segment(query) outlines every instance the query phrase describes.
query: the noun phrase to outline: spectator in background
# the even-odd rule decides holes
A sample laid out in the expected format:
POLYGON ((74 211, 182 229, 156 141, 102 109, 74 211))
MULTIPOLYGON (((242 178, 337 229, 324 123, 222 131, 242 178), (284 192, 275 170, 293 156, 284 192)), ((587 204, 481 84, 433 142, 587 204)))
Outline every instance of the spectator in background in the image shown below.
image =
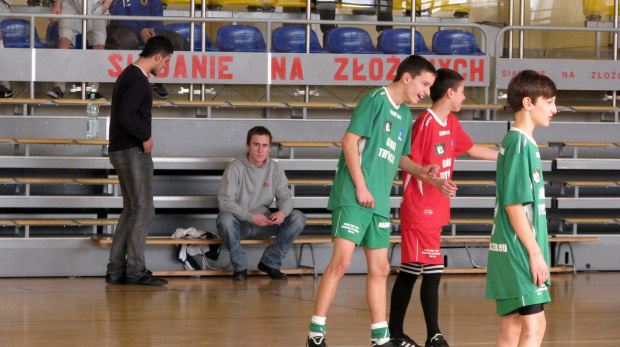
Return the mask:
POLYGON ((259 270, 268 274, 272 280, 286 280, 287 276, 279 270, 282 263, 293 243, 305 227, 306 217, 302 212, 293 209, 293 202, 285 173, 278 163, 269 158, 272 142, 272 135, 266 127, 256 126, 249 130, 246 139, 246 152, 240 155, 228 165, 223 175, 218 195, 219 212, 216 222, 219 234, 229 250, 234 271, 232 279, 238 281, 245 281, 247 277, 247 255, 240 242, 243 239, 265 239, 275 235, 274 241, 265 250, 258 265, 259 270), (278 210, 272 213, 269 208, 275 200, 278 210))
MULTIPOLYGON (((168 38, 171 42, 175 51, 189 51, 190 45, 183 35, 169 30, 164 29, 163 22, 152 20, 148 21, 138 20, 134 21, 124 20, 111 20, 107 30, 107 38, 106 45, 107 49, 138 50, 143 45, 152 37, 157 35, 168 38)), ((163 7, 160 0, 113 0, 110 9, 110 15, 127 16, 158 16, 163 17, 163 7)), ((170 95, 161 83, 151 85, 156 96, 162 99, 165 99, 170 95)))
MULTIPOLYGON (((82 30, 82 19, 70 19, 60 18, 58 30, 59 34, 58 49, 68 49, 76 46, 76 37, 82 30)), ((105 27, 105 20, 99 19, 96 20, 90 19, 86 21, 86 29, 87 41, 91 44, 93 49, 105 49, 106 34, 105 27)), ((56 0, 51 12, 53 14, 80 15, 83 13, 83 0, 56 0)), ((108 9, 112 0, 87 0, 87 14, 94 15, 103 15, 108 9)), ((48 91, 46 95, 54 99, 63 99, 66 91, 66 82, 56 82, 52 90, 48 91)), ((99 87, 98 83, 88 83, 92 88, 91 92, 95 94, 95 99, 105 99, 98 91, 99 87)))
MULTIPOLYGON (((13 96, 12 91, 12 87, 8 81, 0 81, 0 98, 9 98, 13 96)), ((3 20, 2 14, 9 13, 10 9, 10 0, 0 0, 0 24, 3 20)), ((0 42, 2 39, 2 33, 0 29, 0 42)), ((2 45, 0 45, 0 49, 5 47, 2 45)))

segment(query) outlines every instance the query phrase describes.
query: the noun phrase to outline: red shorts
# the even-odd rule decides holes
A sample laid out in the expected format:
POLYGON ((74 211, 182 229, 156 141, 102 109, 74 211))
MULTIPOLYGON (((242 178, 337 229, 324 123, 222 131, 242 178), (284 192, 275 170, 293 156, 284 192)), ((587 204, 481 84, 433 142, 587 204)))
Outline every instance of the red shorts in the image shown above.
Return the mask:
POLYGON ((443 258, 440 247, 440 239, 442 228, 440 227, 433 227, 435 228, 403 229, 401 232, 401 263, 443 264, 443 258))

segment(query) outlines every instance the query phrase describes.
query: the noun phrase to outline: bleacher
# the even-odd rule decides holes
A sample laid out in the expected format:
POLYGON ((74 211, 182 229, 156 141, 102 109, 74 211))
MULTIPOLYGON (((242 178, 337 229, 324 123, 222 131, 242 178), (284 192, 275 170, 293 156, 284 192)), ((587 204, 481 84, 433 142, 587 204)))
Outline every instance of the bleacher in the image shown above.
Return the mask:
MULTIPOLYGON (((390 71, 411 48, 411 24, 398 17, 393 24, 407 27, 396 32, 384 31, 383 38, 395 37, 394 42, 382 41, 357 20, 360 16, 342 16, 342 28, 329 36, 321 31, 319 22, 295 16, 304 32, 282 23, 291 18, 283 13, 233 14, 236 25, 220 11, 220 16, 194 20, 225 28, 220 37, 215 29, 205 34, 212 40, 202 48, 200 37, 196 37, 195 52, 176 52, 168 73, 153 80, 173 85, 180 91, 192 84, 214 88, 215 96, 172 95, 169 100, 155 102, 153 123, 156 215, 149 237, 169 238, 176 228, 192 226, 215 232, 216 198, 221 174, 232 158, 244 150, 245 133, 252 125, 264 125, 272 131, 275 143, 270 155, 285 168, 294 192, 295 206, 310 217, 303 237, 325 236, 329 234, 329 213, 325 208, 340 149, 339 143, 358 100, 371 88, 390 83, 390 71), (250 30, 258 40, 254 46, 244 48, 233 44, 239 29, 250 30), (281 28, 294 28, 287 46, 275 32, 281 28), (310 54, 305 53, 305 24, 311 28, 310 54)), ((0 276, 103 275, 108 251, 91 246, 90 237, 105 238, 111 236, 122 207, 117 179, 107 157, 107 129, 110 100, 100 102, 100 141, 85 141, 85 101, 79 97, 59 100, 45 99, 35 84, 60 79, 77 82, 96 81, 112 85, 116 75, 136 52, 43 49, 5 48, 2 53, 13 69, 3 70, 3 78, 26 85, 12 99, 0 99, 0 260, 7 264, 20 264, 19 269, 9 266, 0 272, 0 276), (77 68, 58 71, 53 62, 60 61, 77 68), (87 68, 78 66, 84 61, 90 62, 87 68)), ((541 149, 547 192, 547 210, 550 234, 567 237, 598 236, 600 241, 574 245, 568 253, 560 243, 553 243, 558 265, 573 265, 577 269, 619 270, 612 260, 620 238, 620 136, 619 109, 614 102, 562 99, 561 94, 557 102, 563 105, 549 128, 537 129, 534 135, 541 149)), ((416 23, 415 49, 437 64, 465 73, 468 99, 458 115, 464 128, 475 142, 496 147, 510 126, 512 116, 501 101, 488 97, 507 85, 503 71, 538 67, 539 59, 519 61, 491 53, 497 49, 486 42, 495 38, 483 26, 460 20, 416 23), (456 39, 427 34, 431 30, 451 35, 442 27, 466 29, 454 32, 456 39), (478 43, 470 31, 488 39, 478 43), (453 41, 459 44, 441 45, 453 41)), ((452 199, 452 223, 444 228, 444 237, 487 238, 491 233, 495 190, 495 163, 461 157, 455 162, 455 176, 460 191, 452 199)), ((465 252, 459 242, 446 242, 444 250, 448 269, 463 269, 486 262, 485 243, 476 243, 465 252)), ((149 267, 162 271, 182 270, 171 245, 154 243, 147 250, 149 267)), ((542 64, 561 89, 612 90, 606 82, 577 85, 559 78, 563 66, 546 61, 542 64)), ((392 201, 393 236, 399 236, 401 177, 395 177, 392 201)), ((316 244, 317 268, 321 271, 330 255, 330 244, 316 244)), ((568 64, 571 70, 596 64, 605 67, 608 61, 587 60, 568 64)), ((300 249, 296 248, 284 267, 297 268, 300 249)), ((265 245, 249 245, 251 266, 265 245)), ((417 105, 409 105, 414 117, 429 105, 428 99, 417 105)), ((226 252, 211 266, 226 266, 226 252)), ((165 19, 174 22, 188 22, 188 18, 171 16, 165 19)), ((351 272, 364 272, 363 266, 353 266, 351 272)), ((375 26, 372 16, 361 16, 375 26)), ((225 0, 211 4, 228 6, 225 0)))

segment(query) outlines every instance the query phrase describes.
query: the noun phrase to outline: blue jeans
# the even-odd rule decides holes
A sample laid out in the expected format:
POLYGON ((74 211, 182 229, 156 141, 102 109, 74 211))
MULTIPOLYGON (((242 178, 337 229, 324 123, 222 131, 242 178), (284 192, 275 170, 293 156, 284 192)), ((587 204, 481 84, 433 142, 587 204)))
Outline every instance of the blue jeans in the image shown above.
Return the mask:
POLYGON ((241 271, 247 269, 247 254, 239 242, 243 239, 265 239, 275 235, 275 240, 265 250, 261 258, 261 262, 271 268, 276 269, 280 269, 283 261, 296 238, 298 237, 305 227, 306 219, 305 215, 301 211, 293 210, 290 215, 285 218, 284 222, 280 225, 274 225, 261 227, 239 219, 229 212, 223 212, 218 215, 216 221, 218 231, 224 243, 228 248, 233 266, 234 271, 241 271))
POLYGON ((153 202, 153 161, 150 153, 144 153, 141 148, 136 147, 125 150, 108 153, 110 160, 118 176, 123 200, 123 209, 114 234, 107 271, 108 274, 120 274, 126 272, 126 276, 133 276, 142 271, 146 268, 144 256, 147 236, 155 213, 153 202))

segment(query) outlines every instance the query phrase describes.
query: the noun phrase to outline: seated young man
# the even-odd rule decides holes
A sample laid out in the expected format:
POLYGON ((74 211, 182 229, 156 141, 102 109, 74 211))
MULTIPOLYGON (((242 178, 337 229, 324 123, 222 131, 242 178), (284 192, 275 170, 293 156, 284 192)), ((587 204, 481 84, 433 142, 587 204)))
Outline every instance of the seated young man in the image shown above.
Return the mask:
POLYGON ((218 200, 220 212, 216 221, 218 231, 229 250, 234 271, 233 280, 243 281, 247 279, 247 255, 240 242, 241 239, 265 239, 275 235, 275 240, 266 248, 258 265, 259 270, 267 273, 274 280, 286 280, 286 275, 279 270, 288 251, 305 226, 306 218, 302 212, 294 210, 287 178, 282 168, 274 161, 269 158, 273 136, 266 127, 258 126, 249 130, 246 141, 247 152, 238 156, 224 171, 218 196, 218 200), (278 210, 272 213, 269 208, 275 199, 278 210))

